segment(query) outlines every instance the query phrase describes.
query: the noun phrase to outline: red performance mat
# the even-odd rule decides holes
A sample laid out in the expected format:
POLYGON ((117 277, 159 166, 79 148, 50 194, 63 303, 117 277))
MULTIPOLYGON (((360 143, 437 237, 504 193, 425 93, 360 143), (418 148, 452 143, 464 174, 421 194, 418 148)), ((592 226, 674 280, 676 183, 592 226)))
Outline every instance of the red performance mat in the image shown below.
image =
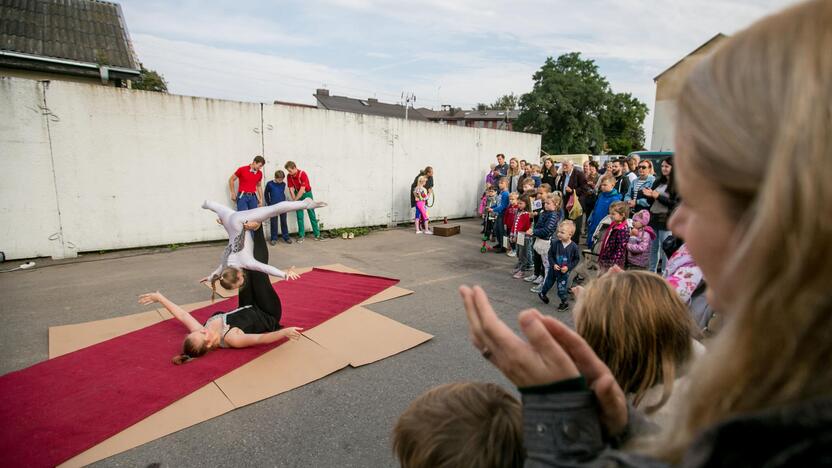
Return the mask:
MULTIPOLYGON (((175 319, 171 319, 0 377, 0 419, 5 427, 0 432, 0 466, 54 466, 99 443, 281 344, 229 350, 217 350, 184 365, 174 366, 170 359, 179 353, 187 329, 175 319)), ((398 282, 394 279, 314 269, 294 281, 280 281, 274 285, 283 305, 282 325, 309 329, 358 304, 398 282)), ((192 312, 193 316, 202 323, 215 312, 232 310, 238 305, 235 297, 192 312)))

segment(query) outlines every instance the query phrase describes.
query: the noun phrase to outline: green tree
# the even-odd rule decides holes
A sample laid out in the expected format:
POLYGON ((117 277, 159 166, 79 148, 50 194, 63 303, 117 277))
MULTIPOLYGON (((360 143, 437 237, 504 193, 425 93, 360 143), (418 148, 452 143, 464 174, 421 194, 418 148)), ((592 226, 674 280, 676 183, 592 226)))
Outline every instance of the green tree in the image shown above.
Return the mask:
POLYGON ((604 136, 599 119, 609 92, 609 85, 606 79, 600 75, 594 61, 581 59, 580 53, 575 52, 562 55, 556 59, 549 57, 539 71, 533 75, 534 86, 532 91, 522 96, 520 100, 521 111, 514 128, 542 134, 542 149, 551 154, 598 153, 603 146, 604 136))
POLYGON ((601 122, 606 144, 611 154, 627 154, 633 151, 641 150, 644 146, 645 136, 642 125, 648 112, 648 107, 629 93, 610 93, 605 109, 601 116, 601 122))
POLYGON ((502 96, 495 101, 490 107, 490 109, 499 110, 514 110, 518 108, 520 97, 516 95, 512 91, 512 93, 502 96))
POLYGON ((534 85, 533 90, 520 98, 520 114, 514 127, 522 131, 540 133, 542 137, 542 149, 551 154, 600 153, 607 147, 615 153, 626 154, 625 148, 640 149, 645 138, 641 126, 647 111, 647 107, 629 94, 613 94, 607 80, 599 72, 594 60, 582 59, 579 53, 573 52, 562 55, 556 59, 549 57, 541 68, 533 75, 534 85))
POLYGON ((132 89, 135 89, 149 91, 162 92, 166 93, 168 90, 166 81, 162 75, 153 70, 147 69, 142 65, 140 65, 140 77, 132 82, 132 89))

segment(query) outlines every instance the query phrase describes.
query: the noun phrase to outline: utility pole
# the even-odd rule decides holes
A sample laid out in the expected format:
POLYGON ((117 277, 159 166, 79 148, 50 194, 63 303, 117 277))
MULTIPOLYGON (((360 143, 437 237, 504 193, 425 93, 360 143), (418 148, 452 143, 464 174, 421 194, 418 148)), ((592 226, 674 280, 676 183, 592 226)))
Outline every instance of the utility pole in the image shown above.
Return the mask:
POLYGON ((409 119, 408 118, 408 111, 411 104, 411 103, 415 103, 416 99, 416 97, 414 93, 407 93, 402 92, 402 100, 404 101, 405 109, 405 120, 409 119))

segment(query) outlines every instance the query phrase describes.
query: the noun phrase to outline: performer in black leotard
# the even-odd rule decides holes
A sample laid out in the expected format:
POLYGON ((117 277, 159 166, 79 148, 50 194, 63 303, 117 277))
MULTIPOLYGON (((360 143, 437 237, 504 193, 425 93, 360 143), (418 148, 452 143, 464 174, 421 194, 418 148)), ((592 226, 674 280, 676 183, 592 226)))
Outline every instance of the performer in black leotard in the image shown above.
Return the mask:
MULTIPOLYGON (((283 338, 298 339, 303 329, 298 327, 282 328, 280 324, 282 309, 279 297, 272 286, 268 274, 253 270, 243 270, 246 276, 244 284, 239 293, 239 307, 229 312, 217 312, 202 325, 189 314, 158 292, 145 294, 139 297, 140 304, 160 303, 190 330, 183 343, 183 353, 173 358, 174 364, 181 364, 201 356, 214 349, 231 347, 240 348, 275 342, 283 338)), ((259 262, 268 263, 268 252, 262 226, 256 230, 252 232, 253 244, 253 255, 259 262)))
MULTIPOLYGON (((276 325, 275 330, 281 328, 280 321, 282 314, 282 308, 279 296, 270 282, 269 275, 260 271, 244 269, 245 279, 243 287, 240 289, 238 297, 240 307, 251 305, 255 306, 266 315, 274 318, 276 325)), ((269 254, 262 225, 251 233, 253 240, 253 256, 259 263, 268 264, 269 254)))

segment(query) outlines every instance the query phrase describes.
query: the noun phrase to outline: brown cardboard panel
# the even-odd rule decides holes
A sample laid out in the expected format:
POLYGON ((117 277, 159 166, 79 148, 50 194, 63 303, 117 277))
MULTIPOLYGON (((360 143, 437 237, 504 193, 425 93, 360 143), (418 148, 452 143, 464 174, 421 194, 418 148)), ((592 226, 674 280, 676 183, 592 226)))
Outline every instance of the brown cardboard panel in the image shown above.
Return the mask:
MULTIPOLYGON (((411 294, 414 292, 397 286, 393 286, 369 298, 359 305, 368 305, 393 299, 411 294)), ((367 274, 366 273, 339 263, 338 263, 316 267, 316 268, 349 273, 367 274)))
POLYGON ((311 339, 334 354, 348 361, 354 367, 371 363, 391 356, 416 346, 431 339, 431 335, 407 326, 362 307, 356 306, 332 318, 310 330, 303 333, 311 339))
POLYGON ((82 453, 59 465, 60 468, 84 466, 130 449, 223 414, 233 410, 234 406, 222 392, 216 384, 212 382, 204 387, 189 395, 82 453))
MULTIPOLYGON (((216 284, 216 294, 224 298, 228 298, 233 297, 238 295, 239 290, 228 290, 222 287, 218 281, 216 284)), ((297 268, 294 269, 297 274, 302 274, 312 270, 312 267, 305 267, 297 268)), ((270 282, 273 283, 283 280, 275 276, 270 276, 270 282)), ((200 283, 208 289, 211 290, 211 286, 210 282, 205 281, 200 283)))
POLYGON ((148 326, 163 321, 159 313, 154 309, 146 312, 97 321, 53 327, 49 327, 49 359, 57 357, 148 326))
POLYGON ((413 294, 413 291, 409 290, 396 286, 391 286, 383 291, 369 298, 360 304, 358 305, 364 306, 373 304, 402 297, 408 295, 413 294))
POLYGON ((301 337, 299 340, 287 342, 214 381, 237 408, 256 402, 310 383, 347 366, 347 361, 305 337, 301 337))

